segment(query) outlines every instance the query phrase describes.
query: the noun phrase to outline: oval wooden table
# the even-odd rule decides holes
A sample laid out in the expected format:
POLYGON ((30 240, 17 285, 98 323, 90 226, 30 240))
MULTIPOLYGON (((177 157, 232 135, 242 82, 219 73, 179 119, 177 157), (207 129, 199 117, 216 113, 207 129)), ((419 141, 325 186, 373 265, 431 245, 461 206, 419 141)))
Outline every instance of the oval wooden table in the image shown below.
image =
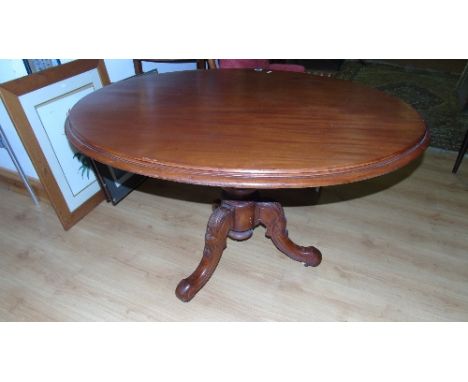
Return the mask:
POLYGON ((204 252, 200 263, 194 272, 177 286, 176 295, 183 301, 189 301, 206 283, 216 268, 229 237, 236 240, 248 239, 258 224, 266 226, 266 234, 284 254, 309 266, 317 266, 321 261, 321 252, 314 247, 299 247, 288 238, 284 213, 280 203, 261 201, 256 190, 275 188, 301 188, 333 185, 357 181, 381 175, 402 167, 420 155, 430 142, 424 121, 414 109, 400 100, 377 90, 351 82, 298 73, 239 70, 214 70, 210 71, 189 71, 136 77, 110 85, 83 98, 71 109, 66 125, 66 136, 77 149, 97 161, 125 170, 153 177, 179 182, 223 187, 223 200, 210 217, 206 231, 204 252))

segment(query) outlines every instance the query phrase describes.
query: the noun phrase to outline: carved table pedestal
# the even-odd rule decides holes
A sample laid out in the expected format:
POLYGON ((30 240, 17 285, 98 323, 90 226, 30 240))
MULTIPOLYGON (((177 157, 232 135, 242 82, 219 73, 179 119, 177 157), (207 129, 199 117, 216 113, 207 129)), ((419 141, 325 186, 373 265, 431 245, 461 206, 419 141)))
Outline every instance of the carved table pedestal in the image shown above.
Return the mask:
POLYGON ((289 239, 286 227, 286 220, 282 206, 278 202, 262 201, 257 201, 255 190, 225 189, 222 201, 214 210, 208 222, 205 238, 205 246, 202 258, 197 268, 188 278, 181 280, 176 289, 176 294, 179 299, 185 302, 190 301, 194 296, 207 282, 215 270, 217 265, 226 246, 228 237, 235 240, 246 240, 252 236, 254 228, 259 225, 263 225, 266 229, 266 236, 271 239, 277 248, 292 259, 303 263, 307 266, 316 266, 320 264, 322 256, 319 250, 313 246, 303 247, 296 244, 289 239))

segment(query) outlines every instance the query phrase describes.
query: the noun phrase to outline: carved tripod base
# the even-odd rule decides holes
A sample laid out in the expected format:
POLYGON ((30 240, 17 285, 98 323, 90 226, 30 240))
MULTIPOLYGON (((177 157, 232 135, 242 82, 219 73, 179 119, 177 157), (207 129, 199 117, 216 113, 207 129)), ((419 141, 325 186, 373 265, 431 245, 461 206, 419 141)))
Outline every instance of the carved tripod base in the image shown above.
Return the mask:
POLYGON ((289 240, 283 208, 280 203, 248 200, 249 198, 253 199, 254 190, 234 190, 230 189, 225 191, 224 199, 212 214, 208 222, 205 240, 205 246, 202 259, 194 272, 187 278, 180 281, 176 289, 176 294, 179 299, 185 302, 190 301, 195 295, 208 281, 215 270, 217 265, 226 246, 227 237, 236 240, 246 240, 252 236, 254 228, 260 224, 266 227, 266 237, 270 238, 279 250, 294 260, 301 262, 308 266, 316 266, 320 264, 322 256, 319 250, 312 246, 304 247, 297 245, 289 240))

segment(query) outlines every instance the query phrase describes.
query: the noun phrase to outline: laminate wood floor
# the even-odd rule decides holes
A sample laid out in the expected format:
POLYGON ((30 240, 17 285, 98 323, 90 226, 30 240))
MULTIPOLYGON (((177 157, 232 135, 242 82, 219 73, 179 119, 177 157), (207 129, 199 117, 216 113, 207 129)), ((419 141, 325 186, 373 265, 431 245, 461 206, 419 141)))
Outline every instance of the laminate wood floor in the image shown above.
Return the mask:
POLYGON ((26 195, 15 193, 0 183, 0 320, 7 321, 325 321, 468 321, 468 158, 463 162, 457 175, 450 174, 456 154, 430 149, 422 160, 392 174, 371 180, 348 185, 324 188, 317 203, 312 190, 286 190, 267 193, 284 203, 290 237, 300 244, 316 245, 323 253, 323 262, 318 268, 307 268, 280 253, 264 235, 265 230, 259 226, 250 240, 243 242, 229 241, 218 268, 209 282, 190 303, 182 303, 173 295, 177 283, 193 271, 201 258, 206 224, 211 211, 211 203, 218 195, 218 190, 153 180, 148 181, 116 207, 103 203, 66 233, 47 202, 36 209, 26 195))

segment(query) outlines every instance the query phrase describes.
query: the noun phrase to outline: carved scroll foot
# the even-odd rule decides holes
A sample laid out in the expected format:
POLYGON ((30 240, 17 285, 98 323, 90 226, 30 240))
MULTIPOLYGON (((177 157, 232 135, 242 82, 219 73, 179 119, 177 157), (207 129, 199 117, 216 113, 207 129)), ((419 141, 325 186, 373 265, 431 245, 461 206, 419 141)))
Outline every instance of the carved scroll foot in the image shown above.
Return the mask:
POLYGON ((278 249, 292 259, 301 262, 306 266, 317 266, 320 264, 322 257, 321 252, 316 248, 312 246, 307 247, 303 247, 296 244, 289 239, 286 227, 286 221, 283 209, 279 203, 269 202, 256 202, 256 216, 257 224, 263 224, 266 228, 266 236, 270 238, 278 249))
POLYGON ((217 266, 221 257, 222 253, 226 246, 227 237, 229 232, 233 226, 234 216, 234 208, 228 205, 223 204, 215 209, 210 218, 207 227, 205 238, 205 246, 202 259, 194 272, 187 278, 180 281, 176 289, 176 296, 181 300, 185 302, 190 301, 199 290, 207 283, 217 266))

